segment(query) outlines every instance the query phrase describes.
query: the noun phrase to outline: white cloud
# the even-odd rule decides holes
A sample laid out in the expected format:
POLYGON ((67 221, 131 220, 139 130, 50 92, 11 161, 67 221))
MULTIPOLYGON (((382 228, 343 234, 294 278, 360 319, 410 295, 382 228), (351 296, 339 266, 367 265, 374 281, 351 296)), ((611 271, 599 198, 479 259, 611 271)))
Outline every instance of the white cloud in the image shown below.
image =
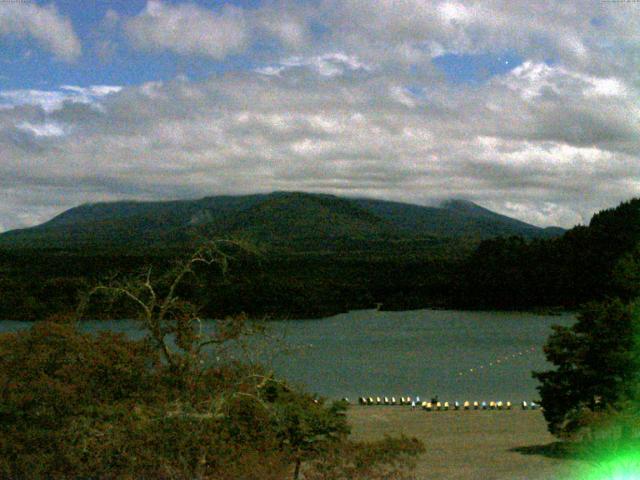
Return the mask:
POLYGON ((277 65, 275 66, 267 66, 256 68, 256 72, 263 75, 270 76, 276 76, 278 75, 285 70, 286 67, 282 65, 277 65))
POLYGON ((252 12, 250 19, 256 30, 256 34, 259 35, 263 32, 278 39, 285 47, 292 49, 298 49, 304 47, 310 40, 311 36, 308 30, 307 25, 308 16, 310 12, 304 10, 299 12, 294 12, 290 4, 281 6, 278 8, 273 8, 269 6, 264 7, 256 12, 252 12))
POLYGON ((337 52, 333 53, 327 53, 320 55, 308 57, 304 57, 296 56, 283 59, 278 64, 258 68, 255 72, 265 75, 279 75, 286 70, 298 67, 304 67, 309 68, 324 77, 332 77, 342 75, 348 71, 371 71, 372 67, 358 60, 356 56, 346 54, 342 52, 337 52))
POLYGON ((168 50, 183 55, 200 55, 222 60, 227 55, 244 50, 248 44, 248 27, 242 9, 228 5, 224 6, 219 13, 191 4, 182 4, 174 5, 158 0, 148 0, 146 7, 139 15, 126 21, 125 29, 133 46, 139 49, 149 51, 159 51, 168 50))
POLYGON ((627 89, 621 80, 613 77, 601 78, 570 70, 562 66, 550 66, 542 62, 538 63, 530 61, 526 61, 521 65, 515 68, 504 77, 497 80, 511 89, 518 92, 527 100, 534 100, 547 92, 561 96, 567 94, 576 93, 588 97, 618 97, 626 95, 627 89))
POLYGON ((437 11, 443 23, 458 24, 467 24, 473 20, 472 13, 465 7, 463 3, 457 2, 442 2, 437 7, 437 11))
POLYGON ((396 85, 389 88, 391 97, 401 104, 413 109, 416 105, 416 102, 410 92, 405 88, 401 86, 396 85))
POLYGON ((0 105, 5 109, 20 105, 38 105, 44 110, 48 112, 61 108, 66 97, 62 92, 56 91, 26 90, 6 90, 0 92, 0 101, 5 102, 0 105))
POLYGON ((623 96, 628 91, 621 80, 614 78, 602 78, 588 77, 586 81, 592 85, 586 89, 585 93, 590 96, 603 97, 612 97, 623 96))
POLYGON ((123 87, 117 86, 98 85, 87 87, 69 86, 61 86, 59 90, 37 90, 33 89, 23 90, 0 90, 0 107, 5 109, 23 105, 32 105, 41 107, 45 112, 49 113, 62 108, 65 102, 88 104, 99 107, 101 98, 120 91, 123 87))
POLYGON ((350 50, 368 62, 377 59, 377 63, 398 63, 404 60, 401 52, 415 58, 419 52, 434 56, 444 53, 463 53, 474 54, 509 50, 523 53, 539 62, 551 58, 572 68, 578 67, 600 75, 611 66, 620 63, 619 47, 625 44, 631 50, 635 50, 640 19, 633 7, 594 0, 585 0, 581 2, 559 2, 552 0, 538 0, 534 3, 509 0, 469 0, 465 1, 445 0, 405 0, 401 2, 386 0, 324 0, 318 16, 324 19, 329 29, 332 42, 350 50), (591 21, 596 17, 602 19, 607 27, 599 27, 591 21))
POLYGON ((34 38, 45 48, 49 50, 58 58, 64 61, 69 62, 76 60, 81 55, 81 45, 70 20, 61 16, 53 3, 42 7, 33 2, 8 2, 0 2, 0 35, 15 35, 23 37, 28 36, 34 38))
POLYGON ((20 130, 27 132, 37 137, 59 137, 63 136, 67 133, 67 129, 63 126, 55 122, 47 122, 39 124, 35 124, 27 121, 25 121, 15 126, 20 130))

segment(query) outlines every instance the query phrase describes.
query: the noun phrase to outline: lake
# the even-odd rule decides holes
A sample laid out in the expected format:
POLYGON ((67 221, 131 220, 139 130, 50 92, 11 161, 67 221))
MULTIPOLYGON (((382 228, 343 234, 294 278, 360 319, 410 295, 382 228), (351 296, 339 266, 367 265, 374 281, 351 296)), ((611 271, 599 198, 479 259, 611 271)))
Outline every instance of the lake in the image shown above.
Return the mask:
MULTIPOLYGON (((291 381, 321 395, 334 398, 347 397, 354 399, 360 396, 420 396, 427 399, 436 394, 443 400, 497 400, 517 402, 538 398, 535 381, 531 377, 531 371, 549 369, 542 348, 554 324, 571 325, 575 320, 574 315, 544 316, 527 313, 436 310, 421 310, 397 312, 382 312, 374 310, 360 310, 316 320, 276 321, 269 324, 274 335, 283 339, 294 352, 278 354, 270 361, 277 372, 291 381)), ((85 322, 86 330, 112 329, 136 337, 142 336, 135 322, 123 320, 104 322, 85 322)), ((29 322, 0 321, 0 332, 28 328, 29 322)))

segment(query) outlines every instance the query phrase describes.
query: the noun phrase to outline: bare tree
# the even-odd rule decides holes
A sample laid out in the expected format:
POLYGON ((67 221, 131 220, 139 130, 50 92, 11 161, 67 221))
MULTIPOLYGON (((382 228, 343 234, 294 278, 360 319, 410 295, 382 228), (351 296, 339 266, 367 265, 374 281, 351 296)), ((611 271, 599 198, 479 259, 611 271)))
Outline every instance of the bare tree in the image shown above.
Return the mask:
POLYGON ((243 314, 216 320, 214 332, 208 333, 203 332, 203 320, 201 316, 201 308, 191 301, 180 296, 180 290, 190 277, 195 277, 198 269, 217 269, 221 282, 225 283, 230 261, 234 258, 233 252, 258 253, 249 244, 234 240, 213 240, 203 244, 187 259, 179 262, 169 271, 154 278, 152 268, 147 269, 143 274, 124 278, 112 277, 106 282, 93 287, 84 297, 78 309, 77 318, 82 318, 93 298, 98 295, 105 296, 112 302, 124 299, 131 304, 154 346, 159 350, 163 358, 170 367, 183 371, 191 369, 201 364, 204 349, 208 347, 220 347, 255 331, 255 325, 243 314))

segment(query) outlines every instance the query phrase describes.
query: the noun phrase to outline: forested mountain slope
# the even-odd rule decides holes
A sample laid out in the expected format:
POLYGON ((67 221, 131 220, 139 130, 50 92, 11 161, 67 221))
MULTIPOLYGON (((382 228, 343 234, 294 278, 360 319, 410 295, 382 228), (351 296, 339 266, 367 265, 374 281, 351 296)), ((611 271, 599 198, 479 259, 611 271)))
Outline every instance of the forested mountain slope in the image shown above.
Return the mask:
POLYGON ((381 200, 344 198, 331 195, 294 192, 277 192, 269 194, 207 197, 197 200, 158 202, 119 202, 86 204, 67 210, 49 221, 35 227, 11 231, 0 235, 0 246, 47 247, 73 248, 87 246, 138 246, 142 245, 171 246, 199 237, 240 237, 259 242, 305 250, 339 239, 349 239, 375 241, 391 239, 411 239, 428 236, 445 237, 470 237, 481 239, 503 235, 518 235, 527 238, 540 238, 561 233, 561 231, 544 229, 489 211, 470 202, 456 201, 447 202, 440 207, 429 207, 381 200))

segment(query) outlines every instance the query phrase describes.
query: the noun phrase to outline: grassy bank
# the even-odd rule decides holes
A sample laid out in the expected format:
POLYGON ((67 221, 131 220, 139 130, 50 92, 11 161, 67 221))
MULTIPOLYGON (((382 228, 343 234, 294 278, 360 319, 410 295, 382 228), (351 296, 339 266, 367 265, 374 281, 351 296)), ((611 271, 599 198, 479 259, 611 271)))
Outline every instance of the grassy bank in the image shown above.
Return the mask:
POLYGON ((355 439, 370 440, 382 438, 386 434, 393 435, 402 433, 416 437, 424 442, 427 448, 425 453, 420 456, 416 473, 417 479, 460 480, 558 480, 571 479, 571 471, 578 461, 556 457, 551 450, 555 439, 547 431, 541 411, 523 411, 519 409, 508 411, 465 411, 425 412, 407 407, 388 406, 364 407, 354 406, 349 409, 348 415, 355 439))

